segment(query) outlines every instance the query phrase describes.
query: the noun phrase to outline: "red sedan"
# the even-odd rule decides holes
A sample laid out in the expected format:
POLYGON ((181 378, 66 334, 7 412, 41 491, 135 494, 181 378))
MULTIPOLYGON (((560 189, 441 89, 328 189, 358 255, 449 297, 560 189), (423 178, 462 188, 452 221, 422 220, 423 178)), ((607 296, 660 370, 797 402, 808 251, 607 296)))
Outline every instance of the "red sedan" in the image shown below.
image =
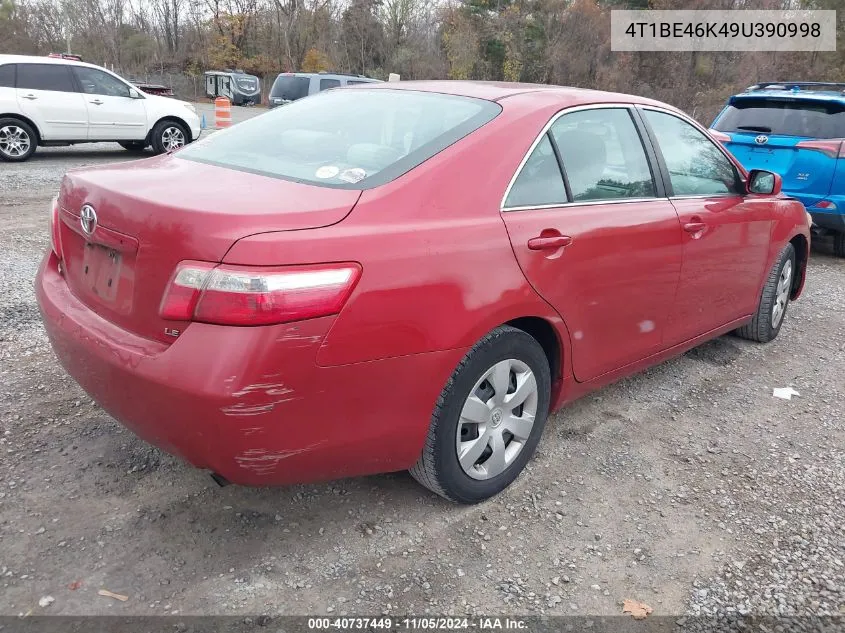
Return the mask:
POLYGON ((549 412, 597 388, 728 332, 765 343, 778 335, 789 301, 799 296, 804 282, 811 237, 803 205, 780 194, 780 177, 764 170, 747 173, 702 127, 671 106, 639 97, 551 86, 452 82, 402 82, 331 91, 292 103, 168 155, 68 173, 52 211, 52 245, 38 273, 37 296, 47 331, 61 364, 99 404, 142 438, 228 481, 251 485, 284 484, 408 469, 420 483, 448 499, 472 504, 500 492, 518 476, 538 444, 549 412))

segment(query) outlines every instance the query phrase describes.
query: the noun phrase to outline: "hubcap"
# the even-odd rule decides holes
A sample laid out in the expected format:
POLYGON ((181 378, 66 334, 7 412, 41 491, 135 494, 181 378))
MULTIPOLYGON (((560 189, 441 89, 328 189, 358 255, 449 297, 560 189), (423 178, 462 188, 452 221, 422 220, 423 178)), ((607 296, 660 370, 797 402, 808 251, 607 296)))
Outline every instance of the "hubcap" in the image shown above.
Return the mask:
POLYGON ((538 403, 538 388, 536 378, 526 363, 515 359, 507 359, 497 363, 485 372, 472 389, 463 407, 458 424, 456 442, 457 457, 463 471, 473 479, 484 480, 497 476, 507 469, 523 449, 533 429, 538 403))
POLYGON ((25 155, 29 149, 31 142, 29 134, 22 128, 15 125, 8 125, 0 128, 0 150, 6 155, 10 157, 19 157, 25 155))
POLYGON ((162 134, 162 145, 166 151, 171 151, 179 148, 185 145, 185 136, 183 132, 180 128, 173 126, 165 128, 162 134))
POLYGON ((772 326, 776 328, 780 323, 784 315, 789 297, 791 287, 793 268, 791 260, 787 260, 783 268, 779 277, 776 293, 776 299, 772 311, 772 326))

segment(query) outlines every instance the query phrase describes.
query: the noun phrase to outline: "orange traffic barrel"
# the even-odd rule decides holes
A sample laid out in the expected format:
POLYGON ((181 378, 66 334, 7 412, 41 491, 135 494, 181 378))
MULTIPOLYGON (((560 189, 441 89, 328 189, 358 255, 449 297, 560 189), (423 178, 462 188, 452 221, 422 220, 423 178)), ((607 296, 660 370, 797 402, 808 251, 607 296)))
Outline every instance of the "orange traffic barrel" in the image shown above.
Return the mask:
POLYGON ((215 100, 215 120, 216 128, 220 129, 223 128, 227 128, 231 126, 231 101, 226 97, 217 97, 215 100))

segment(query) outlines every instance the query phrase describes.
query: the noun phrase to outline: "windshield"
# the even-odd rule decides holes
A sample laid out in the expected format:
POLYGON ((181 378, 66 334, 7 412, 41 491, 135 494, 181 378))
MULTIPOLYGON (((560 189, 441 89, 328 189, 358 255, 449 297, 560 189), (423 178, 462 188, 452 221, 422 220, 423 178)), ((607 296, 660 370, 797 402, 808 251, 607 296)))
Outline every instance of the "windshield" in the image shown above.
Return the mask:
POLYGON ((176 155, 180 158, 270 176, 331 187, 365 189, 386 183, 405 173, 494 118, 501 110, 500 105, 489 101, 441 94, 399 90, 356 89, 328 91, 268 112, 185 147, 176 155))
POLYGON ((272 87, 270 96, 290 101, 293 101, 307 96, 310 82, 310 77, 287 76, 279 75, 275 81, 272 87))
POLYGON ((837 103, 758 98, 754 99, 738 99, 726 109, 715 124, 715 130, 726 132, 742 132, 817 138, 838 138, 845 137, 845 105, 837 103))

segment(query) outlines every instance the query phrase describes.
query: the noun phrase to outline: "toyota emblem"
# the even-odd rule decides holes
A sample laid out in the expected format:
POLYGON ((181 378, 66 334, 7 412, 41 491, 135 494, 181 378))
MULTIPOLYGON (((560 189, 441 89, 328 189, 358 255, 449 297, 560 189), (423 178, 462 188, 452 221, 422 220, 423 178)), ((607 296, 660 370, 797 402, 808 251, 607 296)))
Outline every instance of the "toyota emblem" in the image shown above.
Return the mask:
POLYGON ((769 139, 768 140, 768 136, 764 135, 758 135, 755 139, 755 143, 762 145, 767 143, 769 139))
POLYGON ((93 207, 86 203, 81 209, 80 214, 80 222, 83 232, 87 235, 92 235, 97 225, 97 215, 93 207))

